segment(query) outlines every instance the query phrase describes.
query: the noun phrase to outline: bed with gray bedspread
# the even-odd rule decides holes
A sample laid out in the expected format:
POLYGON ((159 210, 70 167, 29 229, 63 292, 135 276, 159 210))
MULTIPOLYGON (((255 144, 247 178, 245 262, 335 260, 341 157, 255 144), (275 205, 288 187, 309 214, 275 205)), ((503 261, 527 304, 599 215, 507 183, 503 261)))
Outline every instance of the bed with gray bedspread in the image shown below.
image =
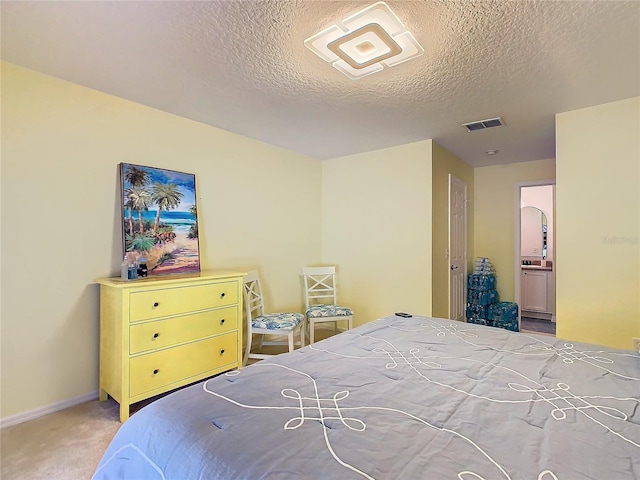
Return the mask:
POLYGON ((93 479, 207 479, 440 479, 619 480, 640 478, 640 354, 481 326, 424 317, 402 318, 391 315, 318 343, 203 382, 170 394, 135 413, 120 429, 97 468, 93 479))

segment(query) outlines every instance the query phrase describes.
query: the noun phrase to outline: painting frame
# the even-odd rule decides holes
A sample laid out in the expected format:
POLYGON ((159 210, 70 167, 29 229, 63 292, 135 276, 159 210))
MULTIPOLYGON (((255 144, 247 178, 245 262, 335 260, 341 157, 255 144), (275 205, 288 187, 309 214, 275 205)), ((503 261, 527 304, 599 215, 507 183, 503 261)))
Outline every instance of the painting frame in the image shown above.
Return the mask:
POLYGON ((196 184, 195 174, 155 167, 122 162, 118 166, 120 183, 122 246, 122 259, 130 264, 135 264, 138 276, 152 276, 196 274, 201 272, 198 226, 196 184))

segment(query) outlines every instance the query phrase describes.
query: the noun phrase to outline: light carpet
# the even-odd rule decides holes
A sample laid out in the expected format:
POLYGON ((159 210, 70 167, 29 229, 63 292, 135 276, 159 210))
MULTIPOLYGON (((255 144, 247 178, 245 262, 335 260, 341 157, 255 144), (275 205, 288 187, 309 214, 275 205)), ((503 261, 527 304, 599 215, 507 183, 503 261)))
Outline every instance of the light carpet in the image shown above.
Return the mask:
POLYGON ((105 402, 91 401, 23 423, 3 428, 0 433, 1 439, 1 452, 0 479, 5 480, 77 480, 90 479, 107 447, 120 426, 119 417, 119 406, 114 400, 110 399, 105 402))

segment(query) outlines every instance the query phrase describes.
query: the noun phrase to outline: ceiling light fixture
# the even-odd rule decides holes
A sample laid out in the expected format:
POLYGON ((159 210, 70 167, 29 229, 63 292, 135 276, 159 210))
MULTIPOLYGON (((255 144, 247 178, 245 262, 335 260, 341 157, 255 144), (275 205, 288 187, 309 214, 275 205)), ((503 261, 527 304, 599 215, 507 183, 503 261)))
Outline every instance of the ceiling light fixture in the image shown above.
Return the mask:
POLYGON ((385 67, 392 67, 423 54, 424 50, 384 1, 380 1, 348 17, 326 29, 306 39, 304 45, 325 61, 332 63, 335 68, 350 78, 355 80, 380 71, 385 67))
POLYGON ((487 150, 485 153, 488 155, 495 155, 500 151, 496 149, 490 149, 492 150, 487 150))

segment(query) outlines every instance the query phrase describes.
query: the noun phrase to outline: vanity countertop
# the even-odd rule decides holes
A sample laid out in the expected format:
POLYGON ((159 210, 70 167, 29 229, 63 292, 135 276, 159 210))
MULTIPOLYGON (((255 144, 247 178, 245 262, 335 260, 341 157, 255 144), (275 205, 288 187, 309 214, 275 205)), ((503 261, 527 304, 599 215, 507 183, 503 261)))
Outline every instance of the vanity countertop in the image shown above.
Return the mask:
POLYGON ((552 271, 552 266, 532 265, 521 265, 521 269, 524 270, 539 270, 552 271))

